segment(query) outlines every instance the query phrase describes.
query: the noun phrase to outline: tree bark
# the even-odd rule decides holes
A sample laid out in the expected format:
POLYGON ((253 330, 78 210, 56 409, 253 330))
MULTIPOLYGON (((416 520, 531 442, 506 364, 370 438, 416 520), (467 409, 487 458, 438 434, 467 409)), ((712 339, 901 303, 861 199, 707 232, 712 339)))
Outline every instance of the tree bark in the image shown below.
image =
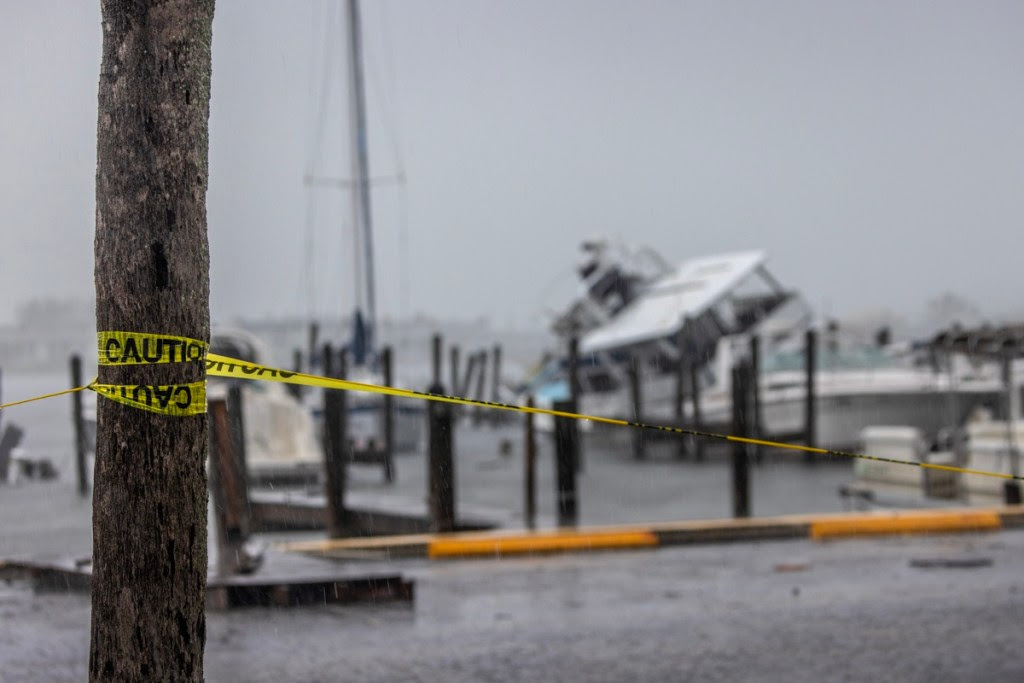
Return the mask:
MULTIPOLYGON (((209 341, 209 260, 206 221, 207 160, 213 0, 102 0, 103 44, 98 103, 95 260, 97 330, 171 334, 209 341)), ((206 532, 208 424, 206 414, 172 418, 99 398, 93 515, 94 532, 90 680, 202 680, 205 636, 206 532)), ((201 362, 100 367, 100 384, 178 384, 203 380, 206 372, 201 362)))

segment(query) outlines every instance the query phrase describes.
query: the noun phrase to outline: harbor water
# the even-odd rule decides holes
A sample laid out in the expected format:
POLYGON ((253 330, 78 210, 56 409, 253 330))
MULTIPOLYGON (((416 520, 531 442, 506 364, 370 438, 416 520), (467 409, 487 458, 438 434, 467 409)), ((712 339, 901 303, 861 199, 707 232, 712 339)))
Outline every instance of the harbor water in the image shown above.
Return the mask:
MULTIPOLYGON (((677 458, 674 438, 648 442, 645 461, 634 461, 626 439, 587 438, 578 480, 579 524, 584 525, 619 524, 721 518, 732 516, 730 456, 726 447, 710 448, 704 461, 677 458)), ((26 458, 50 460, 59 474, 55 481, 27 480, 0 486, 0 556, 49 555, 74 548, 76 553, 89 553, 90 517, 87 500, 78 499, 71 422, 71 397, 61 396, 4 410, 3 421, 16 423, 26 431, 21 447, 26 458)), ((524 416, 504 412, 501 424, 476 423, 469 409, 458 420, 455 437, 456 508, 459 517, 505 528, 524 527, 524 416)), ((752 512, 753 516, 842 511, 845 505, 837 490, 852 479, 853 465, 849 460, 818 455, 808 463, 802 453, 776 452, 751 467, 752 512)), ((349 465, 348 488, 350 504, 409 510, 425 508, 428 477, 424 445, 416 452, 395 457, 396 481, 387 484, 378 465, 349 465)), ((536 490, 538 528, 556 526, 554 444, 550 434, 537 435, 536 490)), ((57 373, 7 373, 4 377, 4 399, 10 401, 66 388, 69 380, 57 373)))

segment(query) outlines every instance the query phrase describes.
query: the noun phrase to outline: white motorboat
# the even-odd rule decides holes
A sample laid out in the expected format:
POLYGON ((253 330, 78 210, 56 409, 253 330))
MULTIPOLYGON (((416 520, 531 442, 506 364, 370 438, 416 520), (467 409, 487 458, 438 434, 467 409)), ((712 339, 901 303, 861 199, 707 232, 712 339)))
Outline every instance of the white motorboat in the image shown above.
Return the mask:
POLYGON ((1020 359, 1024 359, 1024 325, 996 328, 985 327, 970 331, 957 328, 938 334, 929 344, 937 353, 965 355, 1001 366, 999 375, 1000 391, 985 406, 972 409, 966 419, 947 423, 943 438, 930 442, 919 428, 906 426, 868 427, 862 432, 860 446, 867 455, 945 465, 972 472, 911 467, 884 460, 858 460, 854 469, 855 479, 841 492, 857 501, 881 504, 930 504, 943 499, 962 504, 996 504, 1020 496, 1020 482, 1007 477, 1018 477, 1022 474, 1021 455, 1024 444, 1021 386, 1024 382, 1020 359))
MULTIPOLYGON (((994 377, 983 373, 954 375, 920 362, 919 354, 899 354, 889 349, 864 347, 830 350, 827 341, 822 341, 817 350, 818 365, 815 374, 816 446, 846 450, 858 444, 861 430, 870 425, 910 425, 919 428, 931 442, 945 426, 961 421, 974 407, 991 403, 998 394, 994 377)), ((798 349, 766 353, 760 362, 759 391, 762 435, 798 434, 805 428, 807 391, 804 352, 798 349)), ((701 422, 719 426, 730 424, 732 410, 730 366, 735 355, 730 344, 721 344, 712 362, 701 374, 701 422)), ((676 420, 676 379, 673 373, 648 372, 643 376, 643 420, 666 425, 676 420)), ((597 415, 628 416, 623 407, 630 409, 628 386, 615 391, 583 393, 582 411, 597 415)), ((693 425, 695 419, 691 401, 684 402, 684 423, 693 425)))
MULTIPOLYGON (((316 433, 312 417, 299 398, 289 391, 286 385, 276 382, 240 381, 247 470, 251 485, 286 483, 312 483, 320 481, 323 475, 323 459, 321 443, 316 433)), ((242 330, 214 329, 211 341, 211 351, 217 354, 262 365, 269 364, 269 354, 256 337, 242 330)), ((207 388, 208 399, 226 398, 230 381, 210 376, 207 388)))
POLYGON ((885 460, 859 459, 855 461, 851 483, 842 487, 839 493, 856 507, 919 507, 943 505, 1001 505, 1005 500, 1005 485, 1011 480, 1001 476, 908 466, 891 460, 931 464, 999 475, 1011 475, 1019 471, 1019 461, 1024 438, 1024 424, 992 419, 990 415, 971 417, 945 450, 931 450, 920 429, 906 426, 872 426, 863 430, 858 452, 885 460))

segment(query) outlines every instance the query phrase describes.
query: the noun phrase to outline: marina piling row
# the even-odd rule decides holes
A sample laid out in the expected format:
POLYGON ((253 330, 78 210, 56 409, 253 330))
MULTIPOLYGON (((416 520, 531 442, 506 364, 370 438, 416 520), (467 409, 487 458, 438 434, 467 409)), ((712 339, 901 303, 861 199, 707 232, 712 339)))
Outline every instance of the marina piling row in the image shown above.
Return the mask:
MULTIPOLYGON (((452 531, 458 527, 455 504, 454 417, 452 404, 428 403, 428 490, 430 527, 437 531, 452 531)), ((346 464, 354 460, 346 428, 346 393, 341 391, 324 391, 324 451, 325 507, 328 535, 337 538, 351 531, 345 504, 346 464)), ((582 470, 581 443, 577 421, 566 418, 554 419, 554 439, 558 524, 565 526, 575 525, 578 518, 577 474, 582 470)), ((733 371, 733 410, 731 434, 763 438, 759 385, 760 339, 751 337, 749 358, 737 364, 733 371)), ((682 420, 687 397, 691 403, 694 424, 701 428, 700 384, 697 375, 698 363, 691 359, 693 326, 685 325, 679 336, 680 359, 676 368, 675 417, 682 420)), ((758 457, 755 445, 734 444, 732 459, 732 487, 733 515, 744 518, 751 515, 749 459, 758 457)), ((493 346, 491 365, 487 361, 487 351, 470 354, 464 384, 467 388, 475 379, 477 397, 484 395, 487 370, 491 368, 490 400, 500 399, 501 346, 493 346)), ((528 526, 536 524, 536 437, 533 416, 527 414, 524 453, 524 517, 528 526)), ((815 415, 813 374, 816 370, 816 335, 811 329, 805 336, 807 377, 804 437, 809 444, 814 442, 815 415)), ((387 481, 394 480, 394 397, 384 396, 381 417, 383 442, 380 454, 387 481)), ((557 410, 578 413, 579 377, 578 339, 570 339, 568 358, 570 400, 554 404, 557 410)), ((80 494, 87 494, 84 435, 80 394, 74 394, 73 413, 80 494)), ((633 408, 633 421, 643 422, 643 365, 640 358, 634 358, 629 368, 630 391, 633 408)), ((345 351, 336 351, 327 343, 319 354, 326 377, 345 378, 345 351)), ((432 338, 433 379, 431 393, 448 394, 442 383, 443 341, 438 334, 432 338)), ((231 452, 245 456, 240 426, 232 420, 239 413, 231 412, 231 452)), ((393 385, 393 356, 389 347, 381 355, 384 385, 393 385)), ((635 429, 633 435, 633 458, 645 459, 644 429, 635 429)), ((449 348, 451 380, 459 380, 459 346, 449 348)), ((81 385, 81 360, 76 356, 71 359, 72 384, 81 385)), ((687 437, 680 437, 679 454, 686 453, 687 437)), ((1006 496, 1009 501, 1018 488, 1008 486, 1006 496)), ((311 340, 316 338, 317 328, 310 327, 311 340)), ((301 354, 296 353, 295 363, 301 366, 301 354)))
MULTIPOLYGON (((458 528, 455 505, 454 418, 451 405, 431 402, 428 412, 430 439, 429 509, 431 529, 448 532, 458 528)), ((354 460, 345 425, 345 392, 329 391, 324 396, 325 508, 329 536, 336 538, 352 532, 345 506, 345 464, 354 460)), ((732 374, 732 421, 729 433, 736 436, 770 440, 789 440, 763 433, 759 383, 760 369, 760 338, 752 336, 749 356, 735 365, 732 374)), ((571 526, 577 523, 579 502, 576 481, 582 462, 578 422, 565 418, 556 418, 554 436, 558 525, 571 526)), ((759 444, 732 443, 732 512, 735 517, 751 516, 750 460, 759 461, 759 444)), ((699 364, 690 360, 688 337, 690 330, 685 327, 678 340, 682 352, 676 370, 676 418, 684 419, 686 398, 690 398, 695 425, 700 425, 700 391, 696 373, 699 364)), ((524 520, 531 529, 536 525, 536 437, 533 416, 527 414, 524 453, 524 520)), ((814 445, 816 423, 814 374, 817 370, 816 333, 810 329, 805 336, 805 369, 806 373, 804 431, 798 438, 814 445)), ((487 368, 492 368, 491 400, 499 398, 501 346, 494 346, 491 366, 487 361, 487 352, 474 353, 468 358, 478 374, 465 376, 468 382, 476 381, 476 394, 483 395, 487 368)), ((80 392, 71 395, 79 493, 87 496, 86 452, 80 392)), ((392 396, 385 396, 381 415, 385 474, 389 482, 393 479, 394 423, 392 396)), ((643 422, 643 366, 638 358, 634 358, 629 373, 634 422, 643 422)), ((241 475, 244 479, 244 445, 241 409, 228 408, 230 443, 229 452, 242 459, 241 475)), ((345 378, 345 354, 325 345, 320 355, 326 376, 345 378)), ((442 383, 443 342, 439 334, 433 338, 434 393, 448 394, 442 383)), ((578 394, 579 366, 576 339, 569 347, 570 394, 578 394)), ((385 386, 393 385, 393 356, 389 347, 381 355, 385 386)), ((644 429, 635 429, 633 436, 633 458, 644 460, 644 429)), ((1007 482, 1004 493, 1007 504, 1019 503, 1020 489, 1016 482, 1007 482)), ((82 374, 80 357, 71 357, 71 384, 81 386, 82 374)), ((459 348, 450 347, 451 379, 458 380, 459 348)), ((218 472, 216 486, 223 488, 225 481, 237 483, 239 475, 218 472)), ((577 401, 557 403, 557 410, 579 413, 577 401)), ((680 437, 680 454, 690 437, 680 437)), ((240 403, 239 387, 232 387, 231 395, 239 394, 240 403)))

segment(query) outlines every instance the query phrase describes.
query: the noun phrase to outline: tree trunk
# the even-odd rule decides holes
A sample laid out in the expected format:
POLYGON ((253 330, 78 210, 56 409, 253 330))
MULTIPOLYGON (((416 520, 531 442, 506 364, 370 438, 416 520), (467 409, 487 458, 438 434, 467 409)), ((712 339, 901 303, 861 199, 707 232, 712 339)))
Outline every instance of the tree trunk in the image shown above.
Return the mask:
MULTIPOLYGON (((102 0, 103 46, 99 85, 95 257, 97 330, 169 334, 209 341, 209 260, 205 210, 213 0, 102 0)), ((202 680, 205 633, 206 533, 208 425, 206 414, 178 417, 148 412, 99 397, 93 514, 94 532, 90 680, 202 680)), ((195 362, 100 367, 99 383, 121 385, 192 383, 205 379, 203 363, 195 362)))

